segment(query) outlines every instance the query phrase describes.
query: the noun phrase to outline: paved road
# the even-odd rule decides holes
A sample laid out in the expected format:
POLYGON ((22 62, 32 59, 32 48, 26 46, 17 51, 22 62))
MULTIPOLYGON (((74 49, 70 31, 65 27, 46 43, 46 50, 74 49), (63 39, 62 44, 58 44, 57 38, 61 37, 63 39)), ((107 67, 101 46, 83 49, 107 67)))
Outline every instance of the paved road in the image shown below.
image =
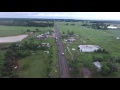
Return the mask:
POLYGON ((58 50, 58 57, 60 70, 60 77, 63 78, 70 78, 69 72, 66 60, 64 55, 62 55, 62 52, 64 52, 64 50, 62 46, 62 43, 59 38, 60 38, 60 34, 57 24, 55 24, 56 31, 56 35, 57 39, 56 40, 58 41, 56 41, 58 48, 59 52, 58 50))

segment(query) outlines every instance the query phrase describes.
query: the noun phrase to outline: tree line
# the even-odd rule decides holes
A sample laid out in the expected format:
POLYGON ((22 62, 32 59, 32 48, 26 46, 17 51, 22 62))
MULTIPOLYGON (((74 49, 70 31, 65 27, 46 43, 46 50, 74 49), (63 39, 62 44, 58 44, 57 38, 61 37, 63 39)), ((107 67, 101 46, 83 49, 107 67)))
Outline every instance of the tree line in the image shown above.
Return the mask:
POLYGON ((31 21, 25 20, 15 20, 5 21, 1 21, 0 19, 0 25, 13 26, 28 26, 41 27, 53 27, 54 26, 54 22, 41 22, 39 23, 31 21))

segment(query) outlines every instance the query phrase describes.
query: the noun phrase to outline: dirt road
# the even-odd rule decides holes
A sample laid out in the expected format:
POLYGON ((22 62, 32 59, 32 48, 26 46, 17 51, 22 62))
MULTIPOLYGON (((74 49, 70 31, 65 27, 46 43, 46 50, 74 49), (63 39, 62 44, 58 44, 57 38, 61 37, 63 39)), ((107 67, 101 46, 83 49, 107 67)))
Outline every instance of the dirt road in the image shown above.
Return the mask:
POLYGON ((60 34, 57 24, 55 24, 56 34, 56 38, 57 36, 56 41, 58 48, 58 57, 60 70, 60 77, 63 78, 70 78, 69 72, 66 60, 64 55, 61 54, 64 53, 64 50, 62 46, 62 43, 59 38, 60 38, 60 34))

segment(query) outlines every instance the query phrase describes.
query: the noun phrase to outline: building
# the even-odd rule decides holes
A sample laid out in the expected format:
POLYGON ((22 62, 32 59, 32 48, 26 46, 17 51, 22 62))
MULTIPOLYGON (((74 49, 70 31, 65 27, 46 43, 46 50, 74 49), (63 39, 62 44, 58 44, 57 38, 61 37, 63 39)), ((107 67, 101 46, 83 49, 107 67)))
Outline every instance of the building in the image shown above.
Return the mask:
POLYGON ((101 47, 94 45, 79 45, 78 47, 81 53, 82 52, 94 52, 94 51, 99 49, 101 47))
POLYGON ((110 26, 108 26, 107 29, 116 29, 119 28, 112 25, 110 26))

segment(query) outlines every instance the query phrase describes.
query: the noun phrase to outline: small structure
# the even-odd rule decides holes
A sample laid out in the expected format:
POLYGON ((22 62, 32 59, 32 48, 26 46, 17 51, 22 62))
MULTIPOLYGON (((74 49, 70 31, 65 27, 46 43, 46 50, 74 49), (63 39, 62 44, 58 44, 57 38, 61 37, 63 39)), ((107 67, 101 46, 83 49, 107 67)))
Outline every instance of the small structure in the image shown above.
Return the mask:
POLYGON ((100 62, 97 61, 92 63, 100 70, 102 66, 101 66, 100 62))
POLYGON ((112 25, 111 25, 106 28, 111 29, 117 29, 119 27, 116 27, 112 25))
POLYGON ((78 47, 81 53, 82 52, 94 52, 94 51, 99 49, 101 47, 94 45, 79 45, 78 47))
POLYGON ((120 39, 119 37, 116 37, 116 39, 120 39))

